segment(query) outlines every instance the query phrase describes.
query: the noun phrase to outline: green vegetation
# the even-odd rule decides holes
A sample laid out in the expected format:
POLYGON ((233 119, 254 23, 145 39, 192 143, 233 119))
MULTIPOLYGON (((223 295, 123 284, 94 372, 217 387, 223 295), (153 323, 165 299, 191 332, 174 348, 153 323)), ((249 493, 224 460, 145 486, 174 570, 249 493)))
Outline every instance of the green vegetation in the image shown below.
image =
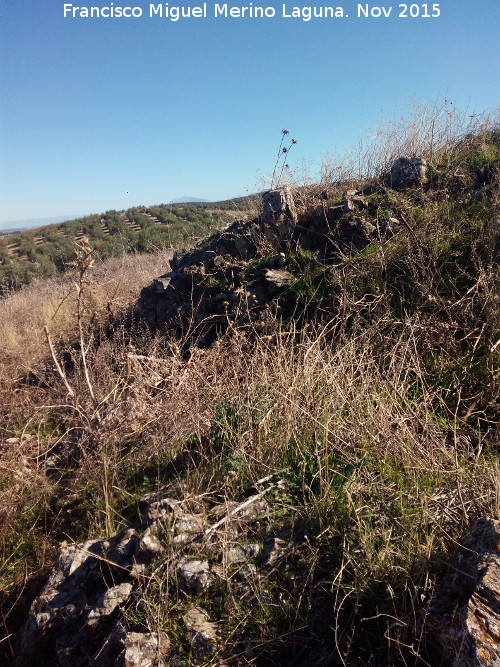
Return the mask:
POLYGON ((128 253, 141 252, 157 252, 164 248, 179 248, 185 245, 192 245, 194 241, 229 223, 231 219, 226 212, 238 210, 241 205, 246 209, 255 205, 255 198, 242 198, 212 204, 182 204, 134 207, 124 212, 111 210, 99 215, 94 215, 15 234, 0 235, 0 294, 16 289, 37 279, 51 277, 64 270, 71 258, 75 240, 85 235, 89 237, 91 244, 98 243, 100 247, 97 259, 101 261, 111 257, 118 257, 128 253))
MULTIPOLYGON (((91 279, 77 303, 79 310, 54 337, 55 358, 72 361, 58 374, 48 350, 16 361, 6 355, 0 388, 4 510, 2 529, 2 608, 6 635, 16 630, 9 619, 23 589, 37 575, 46 574, 62 543, 112 535, 122 526, 139 522, 138 498, 166 484, 180 484, 183 495, 208 515, 217 503, 242 502, 261 488, 262 479, 274 480, 265 495, 269 507, 241 537, 261 545, 270 537, 280 537, 290 548, 278 562, 270 567, 257 560, 260 578, 249 585, 249 595, 236 595, 231 577, 218 576, 213 588, 195 598, 219 627, 222 662, 233 665, 442 665, 426 634, 426 607, 449 564, 450 554, 477 518, 499 516, 499 313, 498 289, 500 133, 494 125, 466 135, 438 137, 434 122, 426 145, 431 177, 407 190, 391 190, 379 175, 364 179, 359 188, 364 200, 355 216, 376 230, 393 217, 401 226, 393 236, 375 233, 362 249, 341 239, 347 214, 328 214, 328 207, 341 205, 346 183, 328 182, 326 197, 306 188, 298 192, 303 233, 287 250, 284 267, 295 278, 291 287, 273 298, 258 322, 230 323, 211 346, 190 349, 187 335, 145 329, 131 316, 130 302, 114 308, 111 299, 96 300, 91 279), (38 381, 27 382, 27 368, 38 381)), ((105 237, 98 215, 68 223, 74 235, 82 229, 101 244, 100 257, 180 242, 212 226, 212 204, 130 208, 125 217, 141 229, 134 232, 115 210, 102 216, 110 235, 105 237)), ((154 563, 143 590, 124 615, 126 624, 141 631, 165 630, 186 664, 196 665, 182 618, 191 601, 182 595, 172 564, 178 547, 170 539, 167 554, 154 563)), ((238 258, 241 274, 256 278, 276 252, 267 245, 248 261, 238 258)), ((43 232, 61 259, 47 256, 56 271, 64 267, 67 237, 59 237, 56 225, 43 232)), ((27 257, 39 257, 44 245, 33 247, 35 233, 14 237, 27 257)), ((233 289, 214 271, 198 289, 233 289)), ((11 329, 0 340, 5 352, 15 348, 11 329)), ((24 311, 34 312, 37 292, 24 311)), ((28 331, 22 345, 32 349, 28 331)), ((213 557, 208 543, 202 557, 213 557)))

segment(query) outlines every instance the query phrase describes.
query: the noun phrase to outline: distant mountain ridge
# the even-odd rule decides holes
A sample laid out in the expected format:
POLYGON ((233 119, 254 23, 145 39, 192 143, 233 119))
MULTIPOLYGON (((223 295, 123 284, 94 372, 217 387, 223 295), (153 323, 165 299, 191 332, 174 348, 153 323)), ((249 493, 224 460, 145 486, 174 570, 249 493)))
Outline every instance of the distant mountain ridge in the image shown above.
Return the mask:
POLYGON ((84 217, 83 215, 70 214, 70 215, 42 218, 36 218, 26 219, 7 221, 0 223, 0 233, 10 233, 29 229, 67 221, 73 219, 84 217))
POLYGON ((187 196, 185 197, 177 198, 172 200, 167 203, 169 204, 193 203, 208 203, 211 201, 206 199, 187 196))

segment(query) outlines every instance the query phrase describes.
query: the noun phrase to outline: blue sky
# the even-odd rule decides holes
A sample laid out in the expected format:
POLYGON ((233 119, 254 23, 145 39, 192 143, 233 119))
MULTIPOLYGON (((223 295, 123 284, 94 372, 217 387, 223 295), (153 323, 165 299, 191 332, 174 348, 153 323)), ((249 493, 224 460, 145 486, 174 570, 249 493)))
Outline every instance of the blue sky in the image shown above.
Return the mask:
MULTIPOLYGON (((286 127, 299 142, 290 156, 292 166, 303 160, 314 174, 325 152, 347 148, 384 113, 390 115, 408 107, 409 99, 423 102, 446 96, 462 108, 470 104, 478 111, 498 105, 498 40, 500 29, 498 0, 445 0, 439 3, 441 15, 438 19, 398 19, 399 3, 382 3, 394 10, 390 19, 356 19, 357 2, 337 0, 350 18, 301 20, 280 18, 282 2, 254 3, 277 8, 275 19, 212 19, 213 2, 208 2, 208 18, 173 21, 148 17, 150 3, 143 0, 114 0, 114 7, 128 4, 144 9, 141 19, 63 19, 64 0, 8 0, 0 8, 0 221, 90 213, 142 204, 159 203, 187 195, 219 200, 261 189, 260 176, 271 173, 281 129, 286 127)), ((105 6, 109 0, 79 0, 78 6, 105 6)), ((197 1, 174 3, 195 6, 197 1)))

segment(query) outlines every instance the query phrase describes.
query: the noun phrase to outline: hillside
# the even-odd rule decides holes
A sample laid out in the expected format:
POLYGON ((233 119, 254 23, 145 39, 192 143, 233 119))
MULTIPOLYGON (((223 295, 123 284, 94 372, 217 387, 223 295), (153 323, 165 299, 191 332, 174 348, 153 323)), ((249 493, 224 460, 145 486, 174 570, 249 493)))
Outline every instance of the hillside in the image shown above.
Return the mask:
MULTIPOLYGON (((262 194, 261 212, 213 231, 187 251, 131 255, 94 263, 101 251, 81 237, 67 273, 8 295, 0 301, 1 595, 3 627, 0 662, 20 666, 304 666, 375 667, 477 665, 492 667, 498 663, 499 523, 500 314, 498 261, 500 245, 500 128, 496 119, 479 119, 455 129, 443 115, 422 121, 386 135, 380 152, 360 155, 355 164, 329 165, 320 184, 293 188, 282 185, 262 194)), ((170 207, 127 211, 129 224, 142 225, 146 216, 174 225, 170 207)), ((104 222, 110 231, 127 223, 115 212, 104 222)), ((222 207, 209 203, 192 206, 206 215, 222 207)))
POLYGON ((110 210, 99 215, 92 215, 19 232, 0 235, 0 294, 29 283, 33 280, 53 276, 65 270, 67 262, 71 261, 74 242, 87 236, 93 244, 98 243, 100 247, 96 259, 102 261, 109 257, 115 257, 134 252, 154 252, 164 248, 179 247, 193 243, 193 239, 202 237, 212 230, 225 226, 237 217, 247 215, 253 210, 255 198, 248 197, 211 204, 183 203, 169 205, 163 204, 148 207, 139 206, 123 211, 110 210))

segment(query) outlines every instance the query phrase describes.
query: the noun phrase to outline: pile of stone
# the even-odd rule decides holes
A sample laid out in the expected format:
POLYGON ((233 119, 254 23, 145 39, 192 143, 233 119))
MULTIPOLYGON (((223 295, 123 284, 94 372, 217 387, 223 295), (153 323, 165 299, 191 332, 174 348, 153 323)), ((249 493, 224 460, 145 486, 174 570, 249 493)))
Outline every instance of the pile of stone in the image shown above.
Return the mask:
POLYGON ((347 190, 342 205, 329 208, 319 230, 315 219, 301 219, 298 215, 291 190, 284 187, 264 193, 261 218, 247 222, 237 221, 225 229, 215 234, 192 250, 176 253, 170 261, 170 270, 156 279, 142 291, 139 305, 142 319, 154 328, 188 331, 199 341, 210 340, 210 332, 224 328, 229 321, 240 327, 265 319, 272 302, 292 287, 296 279, 287 269, 286 258, 288 251, 313 239, 312 247, 323 251, 323 255, 338 258, 347 245, 360 250, 376 239, 389 238, 401 230, 403 224, 394 216, 387 216, 374 224, 372 206, 361 191, 347 190), (336 228, 336 236, 330 234, 330 227, 336 228))
POLYGON ((92 540, 65 548, 57 560, 43 589, 32 603, 28 619, 22 631, 16 656, 19 667, 28 665, 72 667, 122 665, 126 667, 157 667, 180 664, 183 658, 182 651, 165 631, 152 627, 145 631, 134 626, 134 609, 138 607, 150 584, 160 577, 173 581, 170 594, 188 601, 188 611, 179 615, 189 637, 192 655, 202 664, 209 659, 213 665, 220 664, 218 654, 221 648, 217 626, 203 607, 203 598, 221 580, 231 587, 233 594, 250 605, 263 604, 263 598, 259 593, 261 572, 274 566, 292 547, 284 540, 270 534, 261 544, 248 539, 248 530, 264 521, 269 508, 260 492, 239 503, 230 501, 208 508, 203 499, 183 497, 182 485, 171 485, 143 497, 139 502, 142 523, 125 528, 112 538, 92 540))

